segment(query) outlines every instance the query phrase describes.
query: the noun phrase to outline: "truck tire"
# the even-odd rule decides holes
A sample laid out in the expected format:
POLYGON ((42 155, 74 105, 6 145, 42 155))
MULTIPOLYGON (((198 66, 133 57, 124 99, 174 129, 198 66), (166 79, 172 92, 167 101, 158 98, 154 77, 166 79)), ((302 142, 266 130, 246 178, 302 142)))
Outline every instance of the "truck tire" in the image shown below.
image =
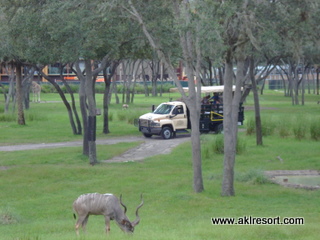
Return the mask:
POLYGON ((215 128, 215 133, 218 134, 222 133, 223 131, 223 123, 218 124, 215 128))
POLYGON ((152 136, 152 134, 144 133, 142 134, 147 138, 151 138, 152 136))
POLYGON ((173 132, 171 128, 169 127, 164 127, 162 130, 161 135, 163 139, 169 139, 173 136, 173 132))

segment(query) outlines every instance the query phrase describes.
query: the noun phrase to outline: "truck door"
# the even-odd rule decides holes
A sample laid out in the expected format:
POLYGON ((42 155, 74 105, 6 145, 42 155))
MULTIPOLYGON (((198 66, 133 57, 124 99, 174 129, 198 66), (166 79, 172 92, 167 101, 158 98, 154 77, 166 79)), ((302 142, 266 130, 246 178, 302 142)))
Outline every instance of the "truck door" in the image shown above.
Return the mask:
POLYGON ((184 109, 183 105, 178 105, 173 109, 172 114, 172 118, 173 124, 175 129, 187 129, 187 125, 188 121, 187 118, 187 114, 184 109))

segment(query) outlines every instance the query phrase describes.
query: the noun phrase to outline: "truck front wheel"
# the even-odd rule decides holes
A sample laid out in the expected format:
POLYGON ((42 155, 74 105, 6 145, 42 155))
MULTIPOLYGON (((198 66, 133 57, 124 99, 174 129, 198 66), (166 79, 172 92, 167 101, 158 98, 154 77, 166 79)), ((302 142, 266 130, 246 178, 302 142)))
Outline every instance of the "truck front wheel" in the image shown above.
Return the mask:
POLYGON ((164 127, 161 134, 163 139, 169 139, 173 136, 173 132, 171 128, 169 127, 164 127))
POLYGON ((142 134, 147 138, 151 138, 152 136, 152 134, 144 133, 142 134))

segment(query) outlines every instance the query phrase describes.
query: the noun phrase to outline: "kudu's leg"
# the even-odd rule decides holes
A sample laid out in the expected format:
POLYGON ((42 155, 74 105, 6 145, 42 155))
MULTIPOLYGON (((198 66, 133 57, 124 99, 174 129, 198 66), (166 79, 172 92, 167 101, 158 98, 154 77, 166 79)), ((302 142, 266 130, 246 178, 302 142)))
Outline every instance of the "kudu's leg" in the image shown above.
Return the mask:
POLYGON ((84 232, 85 234, 86 232, 86 225, 88 221, 89 215, 87 215, 83 221, 82 224, 82 228, 84 232))
POLYGON ((79 231, 80 225, 83 229, 84 227, 84 221, 86 225, 86 223, 88 219, 87 220, 88 216, 89 215, 78 215, 78 219, 76 223, 75 228, 77 235, 79 235, 79 231))
POLYGON ((110 230, 110 217, 106 216, 105 217, 105 223, 106 229, 106 233, 109 234, 110 230))

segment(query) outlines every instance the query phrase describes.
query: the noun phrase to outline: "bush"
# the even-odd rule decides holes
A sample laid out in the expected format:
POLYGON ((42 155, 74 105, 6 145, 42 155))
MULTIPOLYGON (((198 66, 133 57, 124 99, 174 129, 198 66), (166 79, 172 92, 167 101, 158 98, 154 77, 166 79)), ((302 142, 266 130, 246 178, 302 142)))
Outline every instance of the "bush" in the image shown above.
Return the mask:
POLYGON ((216 137, 214 141, 213 142, 212 149, 213 147, 213 152, 217 154, 223 154, 224 152, 224 136, 221 134, 217 135, 216 136, 216 137))
MULTIPOLYGON (((202 156, 205 158, 209 158, 214 154, 223 154, 224 152, 224 136, 223 134, 219 134, 217 135, 203 135, 202 140, 202 156)), ((246 149, 246 144, 244 140, 240 137, 238 137, 236 149, 236 153, 238 154, 242 154, 246 149)))
POLYGON ((237 154, 241 154, 245 152, 246 150, 246 143, 243 138, 239 137, 238 137, 237 141, 236 152, 237 154))
POLYGON ((47 120, 47 117, 43 116, 40 112, 29 111, 25 111, 25 117, 27 121, 38 121, 47 120))
POLYGON ((246 134, 248 135, 252 135, 256 132, 255 129, 255 122, 254 118, 249 118, 246 122, 246 134))
POLYGON ((320 123, 319 119, 313 119, 311 123, 310 124, 310 132, 311 138, 312 140, 316 140, 316 141, 320 140, 320 123))
POLYGON ((125 121, 127 118, 127 111, 118 111, 117 116, 119 121, 125 121))
POLYGON ((262 118, 262 135, 265 136, 269 136, 273 135, 276 125, 273 119, 271 118, 262 118))
POLYGON ((113 121, 113 112, 110 112, 109 110, 108 115, 108 119, 110 122, 113 121))
MULTIPOLYGON (((169 83, 164 83, 162 86, 162 92, 169 92, 170 88, 174 88, 175 86, 169 83)), ((161 86, 162 85, 158 85, 157 87, 157 91, 160 92, 161 86)))
POLYGON ((141 111, 127 110, 128 114, 127 116, 127 120, 128 124, 134 124, 135 119, 137 119, 146 112, 142 111, 144 112, 141 111))
POLYGON ((0 122, 15 122, 16 120, 16 116, 14 114, 10 114, 5 113, 1 114, 0 115, 0 122))
POLYGON ((284 138, 290 136, 292 125, 291 121, 284 121, 284 119, 280 119, 278 122, 277 127, 279 134, 280 137, 284 138))
MULTIPOLYGON (((103 83, 96 83, 95 85, 95 89, 96 93, 98 93, 103 94, 105 89, 105 84, 103 83)), ((79 92, 79 89, 78 90, 79 92)))
MULTIPOLYGON (((78 93, 79 91, 79 84, 74 84, 74 83, 72 84, 68 84, 70 88, 72 93, 78 93)), ((65 93, 68 93, 67 89, 65 85, 61 85, 63 86, 60 86, 62 91, 65 93)))
POLYGON ((305 138, 306 136, 307 124, 308 126, 306 119, 305 119, 299 118, 301 119, 297 119, 294 121, 293 128, 293 133, 295 138, 299 140, 301 140, 305 138))
POLYGON ((0 225, 3 225, 14 224, 19 222, 19 219, 18 215, 13 212, 10 208, 5 208, 0 210, 0 225))
POLYGON ((144 94, 145 93, 145 89, 144 85, 139 83, 140 84, 136 84, 135 87, 135 93, 140 94, 144 94))
POLYGON ((2 85, 2 87, 0 87, 0 95, 2 93, 6 93, 7 94, 9 90, 9 85, 2 85))
POLYGON ((236 176, 236 180, 240 182, 247 182, 255 184, 264 184, 272 182, 270 181, 261 170, 252 169, 247 172, 243 173, 237 173, 236 176))
POLYGON ((41 91, 43 93, 56 93, 56 90, 52 84, 42 84, 41 87, 42 88, 41 91))

